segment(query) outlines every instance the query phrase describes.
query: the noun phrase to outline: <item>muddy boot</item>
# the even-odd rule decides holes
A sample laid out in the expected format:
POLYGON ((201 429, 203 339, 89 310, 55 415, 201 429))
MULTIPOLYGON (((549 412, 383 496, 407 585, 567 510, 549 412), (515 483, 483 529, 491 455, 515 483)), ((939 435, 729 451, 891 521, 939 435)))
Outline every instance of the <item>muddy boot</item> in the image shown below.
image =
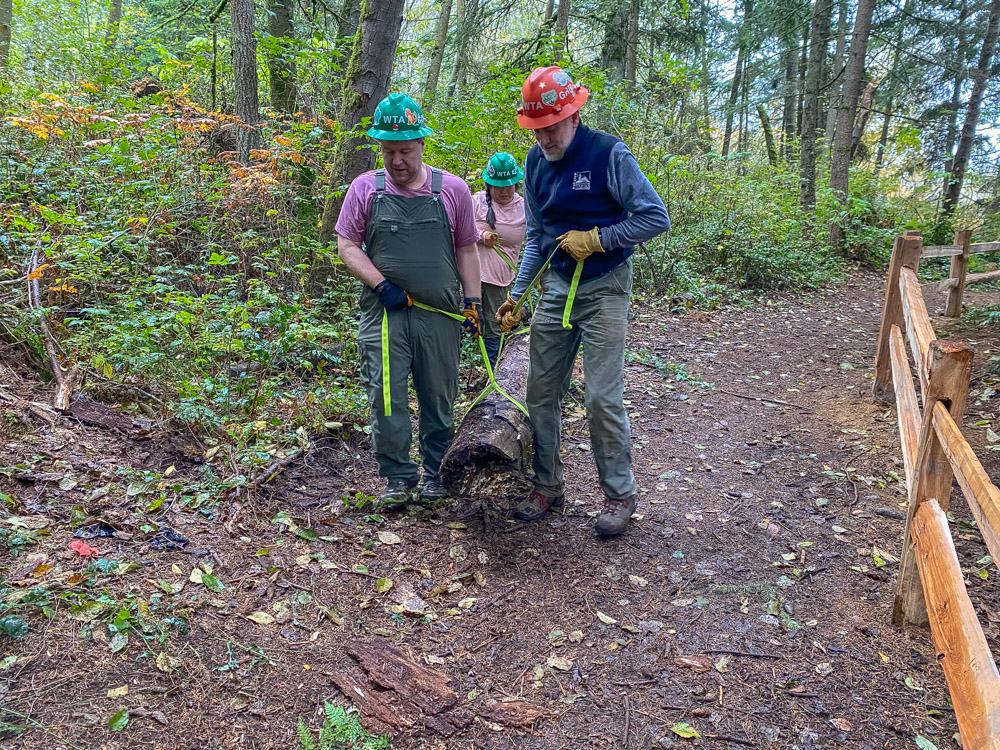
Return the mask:
POLYGON ((527 521, 533 521, 541 519, 547 512, 561 508, 564 504, 564 496, 560 495, 556 497, 546 497, 536 489, 531 492, 528 496, 517 503, 514 508, 514 515, 518 520, 527 521))
POLYGON ((411 499, 412 491, 416 484, 415 482, 411 483, 401 479, 389 479, 385 490, 380 497, 380 507, 389 510, 396 508, 403 508, 411 499))
POLYGON ((630 519, 637 507, 637 496, 633 495, 627 498, 621 499, 606 498, 602 514, 598 518, 595 525, 596 532, 602 536, 611 537, 620 535, 627 529, 630 519))
POLYGON ((430 478, 425 478, 419 492, 419 497, 420 501, 427 504, 431 504, 449 496, 447 490, 438 478, 434 477, 430 478))

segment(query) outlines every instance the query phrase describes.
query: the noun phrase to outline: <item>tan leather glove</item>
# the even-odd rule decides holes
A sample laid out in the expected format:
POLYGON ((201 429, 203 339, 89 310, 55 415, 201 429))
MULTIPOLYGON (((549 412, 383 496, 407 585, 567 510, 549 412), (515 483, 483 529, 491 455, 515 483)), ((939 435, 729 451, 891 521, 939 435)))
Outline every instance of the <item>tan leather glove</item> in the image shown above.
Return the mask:
POLYGON ((515 300, 511 296, 508 290, 507 298, 505 302, 501 304, 496 313, 495 318, 497 323, 502 323, 504 317, 511 313, 516 304, 515 300))
POLYGON ((571 230, 558 237, 559 247, 564 250, 579 262, 584 260, 591 255, 598 252, 604 252, 600 239, 598 227, 585 232, 576 230, 571 230))

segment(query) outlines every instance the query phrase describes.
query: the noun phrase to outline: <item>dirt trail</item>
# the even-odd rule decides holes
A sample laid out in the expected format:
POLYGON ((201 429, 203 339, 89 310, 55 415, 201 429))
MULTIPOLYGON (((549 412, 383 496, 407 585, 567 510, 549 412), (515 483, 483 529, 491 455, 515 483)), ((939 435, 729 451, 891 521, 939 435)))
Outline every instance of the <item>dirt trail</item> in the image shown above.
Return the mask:
MULTIPOLYGON (((71 597, 54 601, 55 620, 30 617, 32 629, 14 651, 24 657, 4 672, 3 707, 31 717, 29 730, 9 741, 12 747, 290 748, 299 715, 315 728, 323 699, 347 705, 330 676, 352 665, 345 643, 381 639, 451 678, 451 688, 472 708, 520 696, 549 713, 528 732, 477 719, 450 739, 432 733, 396 737, 392 747, 579 748, 689 746, 670 727, 684 721, 699 731, 707 748, 913 748, 918 733, 943 748, 954 747, 955 721, 927 631, 897 631, 889 623, 902 530, 902 483, 894 410, 875 406, 868 397, 883 281, 856 277, 837 287, 756 306, 674 318, 640 308, 630 337, 627 378, 641 516, 619 541, 598 542, 591 529, 598 499, 580 392, 566 410, 567 513, 530 525, 508 523, 484 536, 475 509, 456 507, 381 520, 341 503, 344 493, 375 493, 379 484, 363 447, 331 444, 285 474, 233 521, 226 508, 168 511, 159 518, 188 537, 196 554, 151 551, 141 531, 132 538, 99 540, 105 557, 139 562, 135 571, 98 578, 91 587, 108 601, 140 609, 128 646, 112 654, 106 613, 87 623, 66 618, 71 597), (208 562, 225 588, 217 593, 187 579, 197 562, 208 562), (270 520, 283 511, 321 537, 314 540, 270 520), (106 720, 121 708, 130 708, 132 720, 120 734, 107 731, 106 720), (405 598, 407 610, 424 606, 433 619, 391 612, 405 598), (106 698, 108 690, 128 684, 128 697, 106 698), (392 590, 379 594, 379 577, 393 580, 392 590), (247 620, 254 612, 266 612, 274 622, 247 620)), ((55 518, 51 538, 2 563, 12 587, 41 584, 81 563, 67 550, 69 509, 118 466, 138 461, 194 476, 194 466, 77 425, 32 442, 0 444, 0 466, 16 464, 29 452, 95 467, 89 480, 67 491, 21 482, 16 487, 35 513, 55 518), (51 442, 71 438, 75 447, 56 451, 51 442), (33 577, 42 562, 54 568, 33 577)), ((974 534, 958 529, 964 561, 986 553, 974 534)), ((979 602, 981 618, 995 638, 993 604, 979 602)))

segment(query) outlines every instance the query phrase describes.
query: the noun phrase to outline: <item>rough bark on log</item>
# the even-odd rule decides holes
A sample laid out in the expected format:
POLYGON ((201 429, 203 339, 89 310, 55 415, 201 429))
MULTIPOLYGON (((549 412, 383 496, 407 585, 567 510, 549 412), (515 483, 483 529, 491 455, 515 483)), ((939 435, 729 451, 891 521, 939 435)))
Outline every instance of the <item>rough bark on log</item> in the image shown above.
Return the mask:
POLYGON ((360 710, 363 724, 368 731, 387 734, 430 732, 447 737, 469 726, 476 715, 505 726, 526 729, 551 713, 539 706, 523 701, 482 705, 459 704, 459 698, 448 685, 452 679, 444 673, 418 664, 393 647, 380 641, 370 642, 354 641, 345 649, 358 663, 360 670, 352 665, 343 671, 328 674, 337 686, 360 710))
POLYGON ((72 400, 69 406, 68 413, 81 421, 91 425, 109 429, 117 429, 127 433, 139 432, 144 434, 150 432, 150 424, 148 420, 132 418, 111 408, 82 396, 78 396, 72 400))
MULTIPOLYGON (((530 482, 525 474, 532 443, 532 433, 529 421, 522 411, 498 393, 494 392, 467 413, 458 429, 454 440, 442 463, 440 478, 453 495, 470 500, 492 500, 496 502, 523 495, 530 482)), ((525 399, 530 333, 507 338, 495 371, 496 380, 502 389, 523 404, 525 399)))
POLYGON ((458 701, 458 696, 447 686, 451 679, 443 673, 421 666, 410 660, 396 649, 384 644, 357 641, 348 645, 347 652, 358 661, 361 667, 373 682, 383 688, 389 689, 403 695, 426 714, 435 715, 454 707, 458 701))

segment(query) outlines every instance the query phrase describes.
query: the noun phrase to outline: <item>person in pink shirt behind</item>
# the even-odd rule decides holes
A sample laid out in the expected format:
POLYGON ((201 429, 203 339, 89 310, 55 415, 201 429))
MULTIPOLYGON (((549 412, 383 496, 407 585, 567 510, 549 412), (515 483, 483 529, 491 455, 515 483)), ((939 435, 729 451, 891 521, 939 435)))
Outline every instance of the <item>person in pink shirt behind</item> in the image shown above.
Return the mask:
POLYGON ((523 172, 512 155, 500 151, 491 157, 483 173, 486 189, 475 194, 473 198, 477 229, 479 233, 477 245, 481 270, 483 309, 481 318, 484 340, 491 364, 495 365, 499 354, 501 339, 501 330, 495 318, 497 309, 506 301, 509 289, 515 277, 526 230, 526 221, 523 197, 517 193, 517 184, 523 180, 523 172))

